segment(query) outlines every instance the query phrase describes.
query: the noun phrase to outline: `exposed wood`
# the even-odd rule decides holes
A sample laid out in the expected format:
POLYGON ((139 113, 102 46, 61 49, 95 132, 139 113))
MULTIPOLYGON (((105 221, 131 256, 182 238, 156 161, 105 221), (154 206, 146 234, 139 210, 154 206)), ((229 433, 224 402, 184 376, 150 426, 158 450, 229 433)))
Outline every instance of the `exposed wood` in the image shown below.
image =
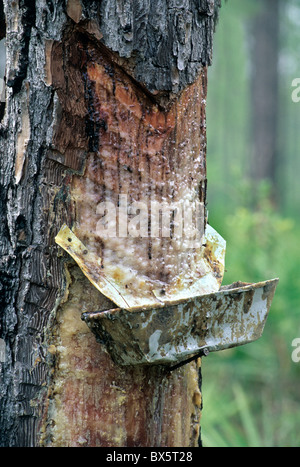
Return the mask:
POLYGON ((104 346, 96 342, 94 336, 80 318, 82 309, 91 306, 102 309, 110 305, 101 297, 97 291, 82 275, 76 266, 70 268, 69 299, 58 308, 55 330, 57 335, 52 342, 51 353, 56 363, 50 387, 48 415, 43 427, 44 433, 43 444, 49 446, 198 446, 201 394, 198 385, 198 365, 191 365, 171 374, 162 366, 144 368, 133 367, 125 369, 114 365, 104 346))
POLYGON ((195 80, 204 65, 210 65, 212 57, 212 42, 214 27, 220 4, 220 0, 133 0, 116 1, 102 0, 100 4, 98 1, 83 1, 83 14, 97 22, 103 35, 103 42, 110 50, 117 52, 122 61, 124 67, 131 72, 134 78, 145 85, 147 89, 155 93, 159 91, 163 93, 177 93, 195 80))
POLYGON ((79 0, 67 0, 67 5, 66 10, 67 14, 75 23, 79 23, 80 20, 82 15, 82 8, 81 1, 79 0))
MULTIPOLYGON (((111 305, 87 280, 80 270, 55 243, 54 239, 63 222, 83 233, 86 220, 76 191, 87 174, 91 174, 93 161, 97 161, 100 144, 105 144, 105 119, 115 117, 110 109, 99 128, 95 105, 97 93, 103 92, 96 84, 95 74, 109 75, 108 67, 103 73, 103 63, 115 70, 116 75, 142 98, 141 108, 158 108, 164 123, 171 101, 174 109, 184 105, 185 88, 188 84, 196 102, 189 108, 201 130, 194 142, 196 151, 201 151, 201 200, 205 204, 205 68, 210 62, 213 29, 218 2, 202 1, 169 2, 168 12, 161 0, 129 2, 107 1, 81 1, 81 15, 78 2, 69 2, 67 12, 58 0, 33 2, 22 0, 18 3, 5 0, 4 4, 7 30, 7 102, 5 115, 0 128, 0 291, 0 337, 6 342, 6 361, 1 367, 0 412, 0 446, 95 446, 190 446, 198 444, 201 397, 198 381, 199 361, 168 375, 163 367, 125 370, 116 366, 80 318, 81 312, 91 308, 99 310, 111 305), (98 54, 100 65, 88 67, 87 52, 98 54), (200 84, 199 91, 194 90, 198 79, 200 84), (108 46, 107 56, 101 55, 108 46)), ((182 134, 190 131, 182 109, 182 117, 177 124, 182 134)), ((96 167, 93 183, 101 176, 101 169, 96 167)), ((163 136, 159 143, 170 145, 171 135, 164 141, 163 136)), ((138 168, 136 155, 134 161, 127 167, 138 168)), ((169 158, 164 167, 174 162, 169 158)), ((145 153, 140 163, 145 164, 145 153)))
MULTIPOLYGON (((166 231, 164 239, 148 232, 148 216, 143 233, 140 226, 128 235, 126 224, 124 233, 105 239, 98 234, 98 225, 104 213, 98 209, 105 201, 117 209, 121 195, 125 196, 128 204, 139 202, 139 206, 153 207, 155 201, 158 206, 167 205, 173 209, 186 200, 195 213, 197 207, 203 224, 198 226, 201 240, 205 226, 204 206, 206 183, 205 149, 205 127, 206 70, 202 70, 195 83, 182 92, 180 98, 174 101, 166 111, 136 85, 117 65, 112 64, 109 56, 79 36, 73 34, 65 42, 63 51, 60 44, 53 51, 53 81, 60 101, 62 118, 54 135, 50 157, 79 172, 70 182, 69 193, 76 206, 74 229, 76 234, 90 252, 101 258, 102 273, 108 275, 110 280, 117 280, 121 290, 132 300, 137 295, 150 301, 153 289, 164 289, 164 295, 178 289, 187 288, 203 274, 203 265, 199 264, 200 248, 186 248, 187 239, 182 233, 177 238, 166 231), (61 70, 66 70, 63 77, 61 70)), ((118 230, 125 228, 118 218, 118 230)), ((112 221, 116 221, 116 212, 112 212, 112 221)), ((133 212, 129 221, 137 214, 133 212)))

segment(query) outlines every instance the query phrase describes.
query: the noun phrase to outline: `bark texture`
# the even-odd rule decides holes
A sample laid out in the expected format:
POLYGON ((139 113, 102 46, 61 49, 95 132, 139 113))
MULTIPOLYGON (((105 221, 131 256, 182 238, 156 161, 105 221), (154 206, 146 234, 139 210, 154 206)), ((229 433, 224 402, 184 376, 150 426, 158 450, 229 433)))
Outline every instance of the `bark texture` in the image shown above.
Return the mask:
POLYGON ((134 60, 129 60, 135 78, 142 83, 151 91, 167 91, 176 93, 193 82, 203 66, 211 63, 212 43, 212 29, 219 1, 210 0, 158 0, 154 2, 150 0, 115 2, 106 0, 99 3, 95 1, 95 10, 100 7, 99 24, 105 45, 123 57, 134 60))
MULTIPOLYGON (((5 362, 0 363, 0 446, 193 446, 198 444, 201 395, 199 388, 199 362, 191 364, 170 375, 164 367, 123 369, 114 364, 104 348, 98 343, 80 318, 82 311, 107 309, 113 305, 89 283, 75 264, 55 243, 54 239, 63 222, 74 227, 79 217, 82 191, 78 197, 76 188, 86 176, 99 149, 99 136, 105 129, 105 119, 94 112, 95 94, 91 94, 86 72, 87 54, 94 50, 103 57, 100 61, 108 76, 115 68, 125 83, 129 80, 144 100, 159 107, 162 114, 182 96, 182 91, 201 77, 202 89, 205 89, 205 67, 210 64, 213 31, 218 3, 210 0, 166 1, 71 0, 67 2, 52 0, 7 2, 3 2, 6 21, 7 67, 6 71, 7 97, 5 114, 0 127, 0 312, 0 336, 6 344, 5 362)), ((198 114, 202 137, 203 180, 205 183, 205 117, 203 108, 198 114)), ((204 202, 205 188, 199 189, 204 202)))
POLYGON ((6 27, 4 11, 3 3, 1 1, 0 6, 0 40, 4 38, 6 34, 6 27))

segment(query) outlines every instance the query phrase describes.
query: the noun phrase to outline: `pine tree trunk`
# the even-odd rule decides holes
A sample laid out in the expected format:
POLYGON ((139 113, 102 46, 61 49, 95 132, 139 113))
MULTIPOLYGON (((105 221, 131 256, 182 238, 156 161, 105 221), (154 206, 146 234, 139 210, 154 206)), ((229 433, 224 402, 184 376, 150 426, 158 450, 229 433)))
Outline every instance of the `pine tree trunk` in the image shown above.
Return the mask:
MULTIPOLYGON (((163 366, 121 367, 114 363, 103 345, 98 342, 81 318, 81 312, 107 309, 115 306, 91 284, 75 263, 54 241, 64 222, 92 247, 90 235, 92 214, 87 206, 99 201, 104 192, 116 192, 127 182, 137 173, 142 183, 140 192, 158 182, 155 176, 184 170, 191 153, 197 152, 199 163, 196 174, 194 165, 189 165, 190 177, 187 182, 205 204, 205 121, 206 69, 211 60, 213 31, 219 2, 211 0, 140 0, 120 2, 116 0, 70 0, 65 3, 59 0, 19 1, 4 0, 7 48, 5 113, 0 126, 0 337, 5 344, 5 360, 0 365, 0 446, 197 446, 200 441, 201 387, 200 360, 171 373, 163 366), (148 147, 156 147, 156 166, 150 164, 148 147), (109 148, 113 167, 105 163, 104 148, 109 148)), ((159 280, 167 282, 170 272, 162 260, 159 280)), ((148 254, 146 268, 156 259, 148 254)), ((0 25, 4 26, 4 17, 0 8, 0 25)))
POLYGON ((278 75, 279 53, 279 34, 280 0, 264 0, 258 2, 259 12, 254 17, 252 21, 251 30, 253 38, 252 43, 252 83, 251 87, 252 97, 252 134, 254 143, 253 168, 252 173, 254 181, 258 181, 266 180, 270 182, 273 190, 272 194, 277 198, 278 188, 277 184, 278 152, 278 117, 279 113, 278 108, 278 75))

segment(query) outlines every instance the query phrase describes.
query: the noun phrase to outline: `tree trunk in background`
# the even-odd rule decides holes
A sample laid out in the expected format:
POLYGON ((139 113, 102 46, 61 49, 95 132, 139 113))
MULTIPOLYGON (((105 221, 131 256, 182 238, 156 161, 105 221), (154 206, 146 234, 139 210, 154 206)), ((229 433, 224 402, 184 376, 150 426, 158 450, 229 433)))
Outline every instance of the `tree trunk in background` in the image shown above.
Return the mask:
POLYGON ((252 132, 254 151, 253 158, 251 162, 254 181, 268 180, 272 186, 272 195, 276 196, 277 190, 278 140, 277 136, 278 124, 278 72, 279 50, 279 8, 280 0, 260 0, 257 2, 259 10, 258 14, 253 17, 251 28, 252 56, 252 82, 251 91, 252 113, 252 132))
MULTIPOLYGON (((11 2, 5 0, 7 61, 6 68, 7 95, 5 114, 0 126, 0 312, 0 337, 5 343, 5 361, 0 364, 0 446, 197 446, 199 442, 199 425, 201 409, 200 360, 171 373, 162 367, 118 367, 81 320, 82 311, 103 310, 115 306, 97 291, 77 266, 55 243, 55 236, 64 223, 73 228, 83 218, 82 197, 89 196, 87 181, 94 179, 103 187, 101 162, 97 162, 111 126, 121 121, 115 111, 133 106, 139 116, 140 130, 134 136, 134 126, 126 129, 127 115, 123 131, 132 134, 132 151, 143 142, 139 134, 146 134, 145 122, 149 121, 167 152, 163 155, 171 165, 174 140, 181 146, 191 139, 201 158, 199 197, 205 202, 205 122, 206 68, 211 61, 213 31, 219 0, 137 0, 133 1, 49 0, 11 2)), ((121 128, 110 137, 120 139, 109 144, 122 144, 121 128)), ((130 175, 138 164, 135 160, 124 168, 130 175)))

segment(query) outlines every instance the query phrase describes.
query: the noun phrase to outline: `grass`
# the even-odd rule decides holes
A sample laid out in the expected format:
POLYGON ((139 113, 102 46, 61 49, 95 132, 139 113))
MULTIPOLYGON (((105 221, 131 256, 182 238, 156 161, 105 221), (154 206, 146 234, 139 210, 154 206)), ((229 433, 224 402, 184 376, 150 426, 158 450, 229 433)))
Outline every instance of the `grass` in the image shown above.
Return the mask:
POLYGON ((246 346, 209 355, 203 362, 203 392, 202 437, 203 445, 207 447, 300 447, 300 363, 293 363, 291 356, 293 350, 292 341, 300 335, 300 301, 299 297, 300 283, 299 265, 300 261, 300 225, 296 220, 282 216, 265 197, 261 199, 257 209, 237 206, 233 213, 224 215, 225 209, 214 212, 214 218, 210 218, 210 223, 227 239, 227 262, 224 283, 228 284, 237 280, 254 282, 279 277, 280 281, 263 336, 260 340, 246 346))

